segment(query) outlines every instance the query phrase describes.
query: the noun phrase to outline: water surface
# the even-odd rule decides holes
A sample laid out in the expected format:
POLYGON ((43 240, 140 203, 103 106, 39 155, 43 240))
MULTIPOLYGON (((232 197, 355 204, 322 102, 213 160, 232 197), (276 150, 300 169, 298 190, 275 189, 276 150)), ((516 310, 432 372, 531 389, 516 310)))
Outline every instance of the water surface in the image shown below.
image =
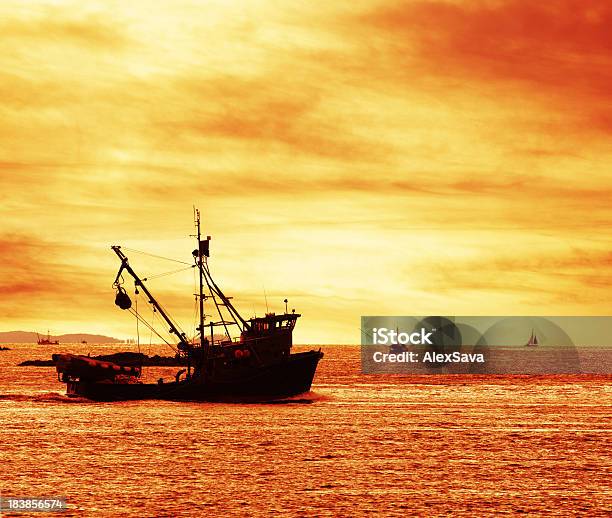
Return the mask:
MULTIPOLYGON (((603 376, 405 376, 361 374, 359 346, 327 346, 311 393, 285 404, 233 404, 177 403, 160 401, 101 403, 66 398, 52 368, 15 366, 24 359, 47 358, 55 348, 19 344, 0 352, 0 490, 4 496, 66 496, 70 509, 61 516, 269 516, 274 513, 290 516, 444 515, 473 516, 504 513, 555 516, 611 516, 612 503, 612 378, 603 376)), ((61 351, 101 354, 115 351, 117 346, 61 345, 61 351)), ((149 369, 148 378, 171 377, 176 369, 149 369)), ((154 345, 150 353, 168 353, 154 345)))

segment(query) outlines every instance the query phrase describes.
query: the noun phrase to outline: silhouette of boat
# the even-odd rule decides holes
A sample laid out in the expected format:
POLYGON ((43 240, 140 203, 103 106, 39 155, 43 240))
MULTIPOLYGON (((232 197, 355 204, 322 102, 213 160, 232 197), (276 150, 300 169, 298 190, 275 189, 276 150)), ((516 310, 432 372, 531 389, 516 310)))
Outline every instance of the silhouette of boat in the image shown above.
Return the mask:
POLYGON ((51 340, 51 335, 50 337, 49 329, 48 332, 47 337, 42 337, 37 332, 37 344, 40 345, 59 345, 59 340, 51 340))
POLYGON ((243 318, 212 278, 208 264, 210 235, 205 240, 201 238, 199 210, 195 210, 198 248, 192 252, 195 267, 199 273, 199 288, 196 298, 199 304, 198 339, 188 340, 186 335, 158 302, 129 263, 128 258, 119 246, 111 247, 122 263, 114 283, 116 291, 115 303, 122 309, 130 311, 141 319, 123 285, 123 273, 127 272, 134 280, 136 294, 141 290, 177 340, 176 353, 186 361, 187 367, 176 372, 175 379, 167 382, 161 379, 156 383, 145 383, 141 381, 142 368, 97 360, 84 356, 69 354, 53 354, 59 380, 66 383, 68 396, 79 396, 99 401, 155 399, 209 401, 224 400, 265 400, 285 398, 309 391, 319 362, 323 355, 320 349, 292 354, 292 333, 300 314, 287 311, 286 300, 284 314, 266 313, 264 317, 243 318), (206 321, 204 301, 210 301, 219 319, 206 321), (225 331, 221 338, 214 332, 216 328, 225 331))
POLYGON ((539 344, 537 337, 537 336, 532 329, 532 332, 528 341, 525 345, 527 347, 537 347, 539 344))

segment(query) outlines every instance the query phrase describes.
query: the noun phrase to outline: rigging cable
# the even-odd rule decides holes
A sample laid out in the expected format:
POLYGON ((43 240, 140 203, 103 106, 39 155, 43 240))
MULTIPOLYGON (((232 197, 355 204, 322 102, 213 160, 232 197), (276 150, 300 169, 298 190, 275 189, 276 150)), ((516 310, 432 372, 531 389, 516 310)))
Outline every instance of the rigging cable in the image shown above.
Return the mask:
POLYGON ((143 324, 144 325, 154 333, 167 345, 174 351, 177 352, 177 349, 173 346, 162 336, 138 313, 135 312, 134 309, 130 308, 129 311, 137 317, 143 324))
MULTIPOLYGON (((199 331, 198 326, 199 315, 198 300, 198 295, 197 293, 198 289, 197 285, 196 272, 194 268, 193 273, 194 297, 194 301, 193 324, 193 337, 192 341, 195 341, 195 338, 199 331)), ((197 265, 192 265, 195 266, 197 265)))
POLYGON ((157 274, 155 274, 142 278, 142 281, 147 281, 170 275, 188 270, 189 269, 194 268, 194 265, 190 265, 189 267, 185 267, 178 269, 170 271, 157 274))
MULTIPOLYGON (((152 340, 153 332, 151 329, 150 333, 149 342, 149 355, 151 350, 152 344, 152 340)), ((155 309, 152 305, 151 307, 152 314, 151 318, 151 322, 154 322, 155 313, 155 309)))
POLYGON ((167 318, 171 321, 175 328, 183 335, 185 335, 184 331, 174 318, 172 318, 170 314, 164 305, 162 305, 158 300, 157 303, 160 308, 166 314, 167 318))
POLYGON ((216 284, 211 275, 208 266, 207 262, 203 264, 206 276, 210 281, 210 285, 207 280, 207 283, 211 291, 211 296, 213 293, 213 291, 220 297, 229 313, 236 325, 240 328, 240 324, 238 324, 238 320, 242 321, 243 328, 240 329, 243 330, 249 327, 247 323, 233 306, 227 297, 223 293, 220 289, 216 284))
MULTIPOLYGON (((140 344, 139 325, 139 321, 137 317, 136 319, 136 323, 137 341, 137 345, 138 351, 140 354, 140 344)), ((135 312, 138 313, 138 296, 139 292, 137 288, 137 286, 135 286, 135 312)))
MULTIPOLYGON (((140 344, 139 325, 139 321, 137 317, 136 319, 137 344, 137 346, 138 352, 140 356, 140 372, 142 373, 143 364, 144 360, 143 356, 141 354, 140 344)), ((134 287, 135 291, 135 312, 138 313, 138 299, 139 291, 137 286, 136 283, 134 287)))
MULTIPOLYGON (((212 298, 217 310, 221 322, 225 329, 226 335, 230 340, 231 338, 228 328, 222 313, 218 302, 212 289, 209 281, 207 276, 204 276, 205 281, 211 294, 211 298, 212 298)), ((211 326, 211 333, 214 337, 214 332, 211 326)), ((212 326, 212 321, 211 324, 212 326)))
POLYGON ((191 263, 175 259, 153 254, 139 250, 134 249, 126 247, 122 247, 123 250, 129 251, 131 252, 149 256, 178 263, 186 265, 191 266, 191 263))

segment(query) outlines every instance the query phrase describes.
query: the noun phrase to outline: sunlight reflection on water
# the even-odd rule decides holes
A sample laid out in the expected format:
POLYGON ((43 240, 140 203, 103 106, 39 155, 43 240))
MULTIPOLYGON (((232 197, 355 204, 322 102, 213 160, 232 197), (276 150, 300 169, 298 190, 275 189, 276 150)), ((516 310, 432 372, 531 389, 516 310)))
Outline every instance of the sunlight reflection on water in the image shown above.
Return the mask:
MULTIPOLYGON (((23 359, 49 357, 45 348, 17 345, 11 351, 0 352, 0 444, 0 489, 5 496, 65 495, 71 508, 61 516, 99 515, 104 516, 184 516, 208 514, 230 516, 268 516, 274 512, 292 516, 360 516, 379 512, 388 516, 429 515, 479 516, 489 512, 557 516, 606 516, 612 499, 611 474, 612 401, 609 376, 514 377, 458 376, 434 377, 368 376, 360 374, 359 347, 326 346, 312 392, 288 404, 263 405, 151 402, 97 403, 66 398, 52 368, 15 367, 23 359)), ((173 370, 152 370, 151 374, 172 376, 173 370)), ((95 353, 103 352, 92 345, 87 347, 95 353)))

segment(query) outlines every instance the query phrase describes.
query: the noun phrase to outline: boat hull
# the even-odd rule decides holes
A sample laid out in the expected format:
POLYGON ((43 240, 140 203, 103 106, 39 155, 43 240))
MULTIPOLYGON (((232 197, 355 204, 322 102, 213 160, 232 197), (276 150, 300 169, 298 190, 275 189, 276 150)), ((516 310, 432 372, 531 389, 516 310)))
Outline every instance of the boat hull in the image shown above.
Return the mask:
POLYGON ((304 393, 310 390, 319 360, 324 356, 321 351, 310 351, 290 355, 285 360, 272 365, 250 370, 234 377, 207 379, 198 377, 177 382, 159 383, 125 383, 91 382, 79 380, 67 382, 67 395, 77 397, 83 397, 97 401, 113 401, 155 399, 181 401, 261 401, 286 398, 304 393))

